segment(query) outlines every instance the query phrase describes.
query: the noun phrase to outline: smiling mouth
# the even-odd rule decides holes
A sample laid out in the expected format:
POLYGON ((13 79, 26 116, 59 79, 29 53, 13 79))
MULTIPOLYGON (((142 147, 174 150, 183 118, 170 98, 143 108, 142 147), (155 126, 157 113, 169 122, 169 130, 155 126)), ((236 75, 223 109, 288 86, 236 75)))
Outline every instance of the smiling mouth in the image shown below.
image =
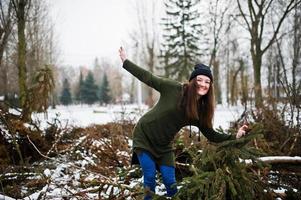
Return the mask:
POLYGON ((207 88, 199 86, 198 89, 201 90, 207 90, 207 88))
POLYGON ((205 88, 198 88, 198 91, 202 93, 207 92, 209 90, 205 88))

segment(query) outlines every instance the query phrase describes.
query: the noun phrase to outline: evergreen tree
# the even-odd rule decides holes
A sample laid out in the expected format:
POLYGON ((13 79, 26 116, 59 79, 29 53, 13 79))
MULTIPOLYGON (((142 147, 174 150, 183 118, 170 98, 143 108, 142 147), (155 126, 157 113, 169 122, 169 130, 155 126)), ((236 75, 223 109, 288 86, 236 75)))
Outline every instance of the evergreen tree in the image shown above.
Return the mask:
POLYGON ((199 46, 200 42, 201 24, 197 22, 200 15, 197 9, 198 0, 166 0, 165 5, 166 17, 162 19, 163 23, 163 45, 161 51, 161 56, 164 61, 166 75, 169 77, 173 77, 180 81, 187 80, 193 67, 197 63, 199 58, 201 55, 199 46))
POLYGON ((263 153, 252 147, 245 145, 251 142, 255 137, 259 137, 257 132, 260 127, 254 127, 254 133, 237 140, 225 141, 217 146, 209 145, 200 153, 199 149, 191 149, 190 152, 193 162, 190 168, 193 174, 191 177, 187 177, 180 183, 181 188, 174 198, 175 200, 190 199, 205 199, 224 200, 228 199, 235 200, 243 199, 247 200, 258 199, 267 199, 268 194, 263 191, 267 190, 267 186, 261 178, 257 174, 252 171, 252 168, 261 169, 268 166, 256 159, 263 153), (252 165, 242 161, 247 159, 252 161, 252 165))
POLYGON ((106 73, 103 78, 103 81, 100 88, 100 95, 98 96, 100 96, 99 100, 100 98, 100 103, 102 103, 106 104, 110 103, 111 99, 112 99, 110 95, 109 83, 107 77, 106 73))
POLYGON ((60 99, 61 103, 64 105, 68 105, 72 103, 72 99, 70 91, 70 86, 68 81, 69 80, 65 78, 63 84, 63 88, 62 93, 60 99))
POLYGON ((95 103, 98 100, 97 93, 98 88, 95 82, 92 72, 89 72, 84 82, 82 92, 82 99, 84 103, 91 104, 95 103))
POLYGON ((76 97, 75 97, 78 102, 82 103, 83 102, 82 93, 83 95, 84 83, 82 72, 80 72, 79 82, 76 92, 76 97))

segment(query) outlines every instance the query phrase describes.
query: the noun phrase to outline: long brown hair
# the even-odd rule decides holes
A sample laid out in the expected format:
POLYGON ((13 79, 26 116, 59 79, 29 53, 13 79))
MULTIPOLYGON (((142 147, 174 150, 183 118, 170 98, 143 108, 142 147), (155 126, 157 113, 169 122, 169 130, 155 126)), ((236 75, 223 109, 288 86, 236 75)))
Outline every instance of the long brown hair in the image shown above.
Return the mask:
POLYGON ((196 78, 195 78, 183 85, 183 91, 181 99, 181 107, 184 108, 185 113, 185 117, 190 121, 197 120, 199 121, 201 126, 208 128, 213 128, 214 106, 215 101, 214 94, 214 90, 212 81, 211 81, 209 89, 206 95, 199 97, 198 98, 197 89, 197 85, 196 78))

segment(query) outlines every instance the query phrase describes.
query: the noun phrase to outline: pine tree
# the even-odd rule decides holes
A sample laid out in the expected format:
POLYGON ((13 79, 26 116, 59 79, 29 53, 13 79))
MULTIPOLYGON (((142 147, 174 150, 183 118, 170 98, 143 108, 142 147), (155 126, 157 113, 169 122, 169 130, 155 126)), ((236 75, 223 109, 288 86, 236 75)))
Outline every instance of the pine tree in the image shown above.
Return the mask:
POLYGON ((263 180, 252 170, 252 166, 258 169, 264 168, 264 164, 260 162, 257 158, 261 153, 256 149, 245 145, 259 135, 257 134, 250 134, 238 140, 225 141, 217 146, 209 145, 200 153, 199 149, 191 149, 190 153, 193 160, 190 170, 193 172, 193 176, 184 178, 184 179, 181 183, 181 188, 174 199, 178 200, 187 199, 205 199, 224 200, 228 199, 235 200, 246 199, 244 200, 262 199, 266 199, 268 194, 263 191, 267 188, 263 180), (246 159, 252 160, 253 165, 250 165, 242 161, 246 159))
POLYGON ((83 102, 82 93, 83 95, 84 83, 82 72, 80 72, 80 74, 78 86, 76 91, 76 95, 75 96, 77 97, 75 97, 78 102, 82 103, 83 102))
POLYGON ((63 84, 63 88, 62 93, 60 99, 61 103, 64 105, 68 105, 72 103, 72 99, 70 91, 70 86, 68 81, 69 80, 65 78, 63 84))
POLYGON ((193 67, 198 61, 200 56, 201 56, 199 44, 200 44, 201 24, 197 22, 200 15, 197 9, 198 0, 168 0, 165 2, 166 10, 166 17, 162 19, 163 23, 163 45, 161 51, 161 56, 163 60, 165 67, 166 76, 175 78, 179 81, 187 80, 193 67))
POLYGON ((103 81, 100 88, 100 95, 98 96, 100 96, 99 100, 100 98, 100 103, 102 103, 106 104, 110 103, 111 99, 112 99, 110 95, 109 83, 107 77, 106 73, 105 75, 104 73, 103 81))
POLYGON ((95 103, 98 100, 97 93, 98 88, 96 84, 95 83, 94 78, 92 72, 89 72, 84 82, 82 92, 82 99, 84 103, 91 104, 95 103))

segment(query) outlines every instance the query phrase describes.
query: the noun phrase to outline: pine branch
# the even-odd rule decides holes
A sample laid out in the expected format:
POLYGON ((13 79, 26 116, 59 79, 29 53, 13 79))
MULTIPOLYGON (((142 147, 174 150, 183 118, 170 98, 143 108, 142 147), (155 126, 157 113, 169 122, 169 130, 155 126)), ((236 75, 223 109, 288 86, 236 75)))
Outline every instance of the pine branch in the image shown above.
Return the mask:
POLYGON ((262 153, 256 149, 248 147, 247 144, 255 138, 261 135, 259 134, 249 134, 242 138, 236 140, 226 141, 216 146, 210 145, 204 149, 202 153, 192 151, 193 163, 190 168, 194 175, 191 177, 186 177, 181 184, 181 188, 176 197, 180 199, 218 199, 222 200, 229 199, 244 199, 251 200, 257 197, 261 200, 264 196, 264 191, 265 185, 259 176, 250 169, 250 167, 255 167, 260 169, 265 166, 257 159, 258 155, 262 155, 262 153), (245 162, 241 161, 247 158, 252 160, 253 165, 249 165, 245 162))

